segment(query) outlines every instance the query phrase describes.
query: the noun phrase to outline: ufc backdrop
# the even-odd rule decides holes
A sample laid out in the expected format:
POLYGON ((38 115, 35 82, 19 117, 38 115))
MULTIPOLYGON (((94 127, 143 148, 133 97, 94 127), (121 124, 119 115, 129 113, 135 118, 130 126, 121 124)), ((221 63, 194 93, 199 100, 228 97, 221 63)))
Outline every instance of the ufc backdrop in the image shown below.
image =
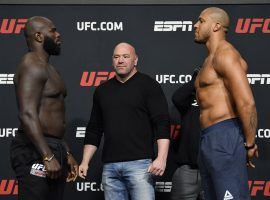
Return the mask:
MULTIPOLYGON (((1 153, 0 190, 0 198, 6 200, 17 199, 18 186, 9 161, 9 145, 19 125, 17 107, 15 99, 13 80, 16 67, 20 59, 27 51, 26 43, 22 31, 27 18, 38 15, 48 17, 53 21, 61 35, 62 43, 62 55, 51 57, 51 62, 61 74, 66 84, 68 95, 66 99, 66 120, 67 124, 66 139, 70 145, 78 162, 81 162, 85 128, 89 119, 92 105, 92 96, 95 89, 99 84, 114 76, 111 61, 112 52, 115 45, 120 42, 125 41, 135 45, 139 59, 138 70, 150 75, 160 83, 168 100, 171 117, 171 134, 174 139, 181 131, 181 121, 178 113, 172 104, 171 97, 174 91, 183 84, 189 81, 194 69, 202 64, 207 53, 206 48, 202 45, 194 43, 194 25, 201 11, 208 6, 195 5, 163 6, 109 6, 43 5, 0 5, 0 92, 1 96, 0 111, 0 149, 1 153)), ((270 199, 270 148, 269 144, 270 136, 270 107, 269 103, 270 79, 269 59, 270 45, 270 5, 221 5, 229 14, 231 18, 231 24, 228 39, 240 52, 249 65, 248 78, 254 93, 258 112, 259 122, 257 136, 257 142, 259 146, 260 156, 255 162, 257 167, 249 172, 249 183, 252 199, 270 199)), ((65 193, 65 200, 79 199, 84 200, 92 199, 103 200, 101 180, 102 165, 101 160, 101 151, 99 150, 90 164, 88 175, 85 180, 78 178, 74 183, 67 183, 65 193)), ((156 199, 169 200, 172 185, 171 178, 176 167, 170 151, 165 176, 156 179, 156 199)))

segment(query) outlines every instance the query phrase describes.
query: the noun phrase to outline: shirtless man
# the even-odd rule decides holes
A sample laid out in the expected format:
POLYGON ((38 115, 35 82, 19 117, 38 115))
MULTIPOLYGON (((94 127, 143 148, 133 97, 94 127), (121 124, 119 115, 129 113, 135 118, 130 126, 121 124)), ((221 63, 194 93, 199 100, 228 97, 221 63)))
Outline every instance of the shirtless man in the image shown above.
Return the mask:
POLYGON ((49 19, 42 17, 33 17, 28 20, 25 29, 25 35, 29 51, 22 58, 17 68, 16 74, 14 79, 17 102, 19 113, 19 117, 21 124, 18 132, 11 145, 11 162, 17 178, 19 187, 19 193, 18 198, 21 200, 47 200, 51 199, 58 200, 63 199, 63 190, 66 181, 75 180, 78 172, 78 166, 67 145, 63 140, 65 132, 65 110, 64 99, 66 95, 66 90, 64 84, 59 74, 49 62, 50 55, 60 55, 60 34, 56 31, 56 27, 49 19))
POLYGON ((194 25, 195 29, 195 41, 206 45, 209 53, 195 82, 196 92, 197 99, 200 107, 200 121, 202 129, 200 153, 200 167, 202 179, 202 184, 206 200, 236 199, 239 200, 249 199, 248 182, 246 164, 254 168, 255 167, 250 160, 254 156, 258 156, 258 149, 255 143, 255 137, 257 126, 257 114, 253 95, 246 76, 247 70, 247 64, 236 49, 225 39, 229 26, 229 16, 225 11, 219 8, 212 7, 203 10, 198 19, 198 22, 194 25))

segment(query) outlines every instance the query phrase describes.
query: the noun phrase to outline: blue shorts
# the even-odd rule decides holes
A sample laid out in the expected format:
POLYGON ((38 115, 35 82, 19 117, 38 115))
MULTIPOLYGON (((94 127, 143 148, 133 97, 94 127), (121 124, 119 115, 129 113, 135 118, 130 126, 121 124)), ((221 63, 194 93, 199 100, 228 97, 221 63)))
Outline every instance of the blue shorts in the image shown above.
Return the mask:
POLYGON ((200 153, 199 158, 199 163, 202 181, 202 186, 205 200, 250 200, 248 185, 248 181, 246 161, 246 151, 244 147, 244 139, 241 126, 239 119, 235 118, 222 121, 202 130, 201 137, 200 153))

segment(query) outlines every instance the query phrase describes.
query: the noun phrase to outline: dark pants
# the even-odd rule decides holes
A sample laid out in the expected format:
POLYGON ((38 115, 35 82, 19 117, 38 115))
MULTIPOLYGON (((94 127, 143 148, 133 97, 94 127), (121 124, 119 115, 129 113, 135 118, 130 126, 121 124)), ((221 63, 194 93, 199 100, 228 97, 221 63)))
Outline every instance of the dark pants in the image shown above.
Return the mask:
POLYGON ((19 133, 12 142, 10 151, 11 159, 11 163, 12 167, 15 172, 18 183, 18 200, 62 200, 67 172, 66 150, 62 143, 62 140, 50 137, 45 137, 47 143, 61 166, 62 170, 62 176, 57 179, 51 179, 46 177, 45 168, 43 164, 41 156, 33 145, 26 137, 19 133))
POLYGON ((182 165, 176 170, 172 178, 171 200, 194 200, 199 199, 201 190, 201 180, 200 176, 199 171, 198 169, 193 169, 188 165, 182 165))
POLYGON ((202 181, 202 185, 204 192, 204 196, 206 200, 230 200, 228 199, 246 200, 250 199, 248 187, 248 182, 246 162, 246 151, 244 147, 244 140, 240 123, 238 119, 229 119, 213 125, 203 130, 201 135, 200 158, 200 169, 202 181))

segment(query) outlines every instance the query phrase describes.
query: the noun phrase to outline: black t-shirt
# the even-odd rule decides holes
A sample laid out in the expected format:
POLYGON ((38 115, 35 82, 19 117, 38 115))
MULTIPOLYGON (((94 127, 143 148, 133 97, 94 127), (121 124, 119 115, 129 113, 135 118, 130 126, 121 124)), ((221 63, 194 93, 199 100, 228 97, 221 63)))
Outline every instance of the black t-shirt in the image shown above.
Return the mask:
POLYGON ((97 146, 99 146, 102 135, 104 132, 104 144, 102 158, 104 162, 113 162, 128 161, 149 158, 153 158, 153 146, 154 140, 166 138, 169 139, 169 119, 167 102, 164 94, 160 86, 155 80, 144 74, 137 72, 130 79, 123 83, 114 78, 111 79, 97 87, 94 93, 93 100, 93 105, 90 120, 87 127, 85 140, 85 144, 91 144, 97 146))
POLYGON ((198 156, 200 136, 200 126, 199 117, 200 113, 198 105, 196 101, 196 94, 194 84, 196 77, 197 73, 195 73, 191 81, 185 84, 175 91, 173 95, 172 100, 174 104, 177 108, 181 116, 181 126, 180 135, 177 141, 174 141, 173 147, 175 153, 174 157, 178 165, 189 165, 195 168, 199 167, 198 166, 198 156))

